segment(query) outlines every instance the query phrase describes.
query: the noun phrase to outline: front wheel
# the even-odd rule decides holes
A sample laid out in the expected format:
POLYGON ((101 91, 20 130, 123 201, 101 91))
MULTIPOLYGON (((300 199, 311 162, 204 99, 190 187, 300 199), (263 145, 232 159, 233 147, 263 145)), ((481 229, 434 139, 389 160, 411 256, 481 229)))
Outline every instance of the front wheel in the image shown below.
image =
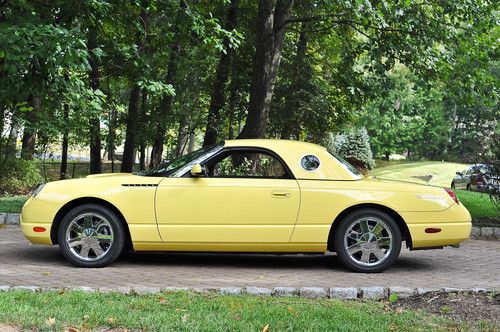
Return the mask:
POLYGON ((334 235, 334 247, 341 262, 349 268, 357 272, 371 273, 383 271, 392 265, 399 255, 402 243, 402 236, 398 226, 391 216, 381 211, 374 209, 363 209, 354 212, 345 217, 340 223, 337 228, 334 235))
POLYGON ((125 239, 125 233, 122 224, 116 214, 107 208, 96 204, 84 204, 73 209, 66 214, 63 218, 58 231, 58 241, 60 249, 64 257, 75 266, 96 268, 105 266, 110 264, 117 259, 123 250, 125 239))

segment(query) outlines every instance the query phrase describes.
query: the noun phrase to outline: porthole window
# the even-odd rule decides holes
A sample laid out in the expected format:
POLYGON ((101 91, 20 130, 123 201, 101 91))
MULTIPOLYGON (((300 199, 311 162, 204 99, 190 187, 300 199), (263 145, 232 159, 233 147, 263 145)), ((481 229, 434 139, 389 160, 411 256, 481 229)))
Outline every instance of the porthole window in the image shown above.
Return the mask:
POLYGON ((320 165, 320 161, 316 156, 312 155, 305 155, 301 160, 301 166, 307 171, 313 171, 317 169, 320 165))

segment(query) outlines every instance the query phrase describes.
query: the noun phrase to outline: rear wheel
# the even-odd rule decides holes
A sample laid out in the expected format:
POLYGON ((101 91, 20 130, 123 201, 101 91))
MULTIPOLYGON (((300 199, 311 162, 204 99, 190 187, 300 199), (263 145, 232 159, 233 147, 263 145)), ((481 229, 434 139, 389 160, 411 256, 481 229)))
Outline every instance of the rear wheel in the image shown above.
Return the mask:
POLYGON ((335 232, 334 237, 334 247, 341 262, 346 266, 354 271, 367 273, 380 272, 391 266, 395 261, 399 255, 401 249, 402 239, 401 233, 397 224, 391 216, 381 211, 374 209, 363 209, 354 212, 345 217, 340 223, 335 232))
POLYGON ((116 214, 107 208, 96 204, 84 204, 73 209, 64 216, 60 225, 58 232, 58 241, 60 249, 65 258, 74 265, 82 267, 102 267, 110 264, 118 258, 124 248, 125 234, 122 224, 116 214))
POLYGON ((453 181, 451 184, 451 189, 455 189, 455 184, 453 181))

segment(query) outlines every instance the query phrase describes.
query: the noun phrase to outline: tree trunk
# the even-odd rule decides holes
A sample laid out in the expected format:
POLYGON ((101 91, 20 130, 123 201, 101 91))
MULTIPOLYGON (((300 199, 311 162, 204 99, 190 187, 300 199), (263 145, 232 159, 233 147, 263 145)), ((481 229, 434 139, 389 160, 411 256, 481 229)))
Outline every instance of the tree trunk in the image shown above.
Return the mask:
MULTIPOLYGON (((122 166, 121 167, 121 172, 132 172, 135 159, 135 152, 137 132, 139 116, 138 104, 140 93, 140 88, 136 82, 138 75, 139 77, 138 69, 135 69, 132 75, 132 79, 131 79, 133 86, 131 90, 128 111, 126 122, 126 136, 123 154, 122 166)), ((139 23, 143 26, 144 31, 138 30, 136 38, 136 44, 138 51, 139 58, 144 51, 145 43, 143 34, 147 31, 147 27, 149 12, 143 7, 141 10, 139 23)))
POLYGON ((299 123, 301 106, 307 97, 305 96, 303 92, 306 87, 307 81, 311 79, 310 75, 311 71, 305 66, 311 66, 305 60, 307 56, 307 51, 308 37, 306 32, 308 28, 303 22, 299 35, 296 48, 296 53, 293 64, 294 73, 293 80, 290 86, 290 94, 284 110, 285 116, 283 117, 285 121, 282 128, 280 136, 281 139, 289 139, 293 136, 298 136, 297 131, 300 132, 300 121, 299 123))
POLYGON ((286 24, 291 14, 291 10, 293 5, 293 0, 277 0, 276 5, 274 0, 260 0, 257 20, 256 47, 250 92, 250 99, 248 112, 245 125, 237 138, 261 138, 265 137, 270 104, 271 102, 277 73, 280 63, 283 43, 286 31, 286 24))
POLYGON ((195 141, 196 135, 194 130, 191 130, 190 134, 189 135, 188 151, 187 152, 189 153, 194 151, 195 141))
MULTIPOLYGON (((139 123, 141 130, 145 130, 147 119, 147 108, 146 110, 147 102, 147 90, 143 88, 141 99, 142 97, 141 106, 141 107, 139 119, 139 123)), ((139 161, 141 171, 145 170, 146 164, 146 143, 144 135, 141 135, 140 138, 140 163, 139 161)))
POLYGON ((60 172, 60 179, 66 179, 67 177, 67 172, 68 150, 68 145, 69 127, 68 123, 69 119, 69 107, 66 103, 64 106, 63 121, 64 119, 64 129, 62 143, 61 163, 60 172))
POLYGON ((117 110, 113 107, 110 112, 109 124, 108 133, 107 147, 108 153, 108 161, 111 161, 111 172, 114 173, 115 169, 115 140, 116 116, 117 110))
MULTIPOLYGON (((89 121, 90 131, 90 174, 102 173, 101 162, 101 149, 100 126, 100 115, 93 115, 89 121)), ((98 47, 97 40, 97 29, 91 29, 88 34, 87 40, 88 44, 88 49, 90 53, 89 62, 91 68, 90 73, 90 86, 92 90, 99 90, 100 77, 97 57, 93 54, 93 50, 98 47)))
POLYGON ((178 157, 182 155, 186 146, 188 138, 188 134, 187 121, 186 117, 183 117, 179 125, 176 148, 176 157, 178 157))
MULTIPOLYGON (((156 127, 155 136, 151 154, 150 166, 153 167, 157 166, 162 161, 163 148, 165 137, 167 117, 171 113, 172 107, 173 96, 167 95, 162 98, 158 112, 158 123, 156 127)), ((177 12, 174 28, 173 44, 170 50, 169 59, 165 83, 173 85, 177 70, 177 62, 181 47, 180 41, 182 32, 181 23, 182 16, 187 8, 187 4, 184 0, 180 0, 179 8, 177 12)))
POLYGON ((145 166, 146 160, 145 161, 146 153, 146 147, 145 145, 141 143, 140 147, 140 151, 139 166, 140 171, 144 171, 145 170, 145 166))
POLYGON ((29 97, 29 103, 32 109, 28 111, 26 115, 26 122, 25 127, 23 133, 22 141, 21 158, 28 160, 32 160, 35 150, 36 136, 36 132, 33 127, 36 122, 37 117, 41 110, 41 97, 33 95, 29 97))
POLYGON ((134 86, 131 91, 130 96, 129 104, 128 113, 126 121, 126 135, 121 168, 121 172, 125 172, 129 173, 132 172, 133 166, 135 160, 134 156, 136 139, 137 134, 138 116, 138 103, 140 92, 140 87, 134 83, 134 86))
MULTIPOLYGON (((218 66, 216 72, 216 78, 213 87, 208 115, 207 117, 206 130, 204 138, 203 147, 209 146, 215 144, 219 138, 221 126, 221 114, 224 104, 224 96, 230 67, 231 59, 234 51, 229 46, 229 39, 224 39, 224 48, 227 52, 221 52, 218 66)), ((226 23, 225 29, 229 31, 235 29, 237 22, 239 0, 231 0, 230 6, 227 12, 226 23)))

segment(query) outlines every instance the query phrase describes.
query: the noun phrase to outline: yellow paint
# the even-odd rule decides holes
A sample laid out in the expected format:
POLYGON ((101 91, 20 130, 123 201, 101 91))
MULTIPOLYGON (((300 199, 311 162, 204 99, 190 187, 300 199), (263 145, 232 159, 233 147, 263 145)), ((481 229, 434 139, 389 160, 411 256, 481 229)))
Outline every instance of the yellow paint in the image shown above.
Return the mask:
POLYGON ((38 195, 29 199, 22 210, 22 231, 32 243, 51 244, 50 230, 57 212, 66 204, 80 198, 95 198, 108 202, 119 210, 127 223, 135 250, 289 252, 326 252, 328 237, 332 223, 341 212, 351 207, 363 204, 373 204, 392 209, 402 217, 410 231, 414 248, 457 244, 468 238, 471 226, 469 212, 461 205, 457 205, 442 188, 392 181, 385 181, 370 177, 364 178, 351 173, 322 147, 312 144, 293 141, 267 140, 226 140, 225 147, 259 147, 271 150, 278 154, 290 168, 296 179, 209 178, 201 177, 147 177, 128 174, 103 174, 82 179, 49 182, 38 195), (305 171, 300 164, 302 157, 310 154, 317 156, 321 166, 315 171, 305 171), (440 227, 442 232, 434 234, 425 233, 426 227, 440 227), (48 229, 43 233, 36 233, 32 230, 37 225, 48 229), (132 184, 147 184, 151 186, 136 187, 132 184))

